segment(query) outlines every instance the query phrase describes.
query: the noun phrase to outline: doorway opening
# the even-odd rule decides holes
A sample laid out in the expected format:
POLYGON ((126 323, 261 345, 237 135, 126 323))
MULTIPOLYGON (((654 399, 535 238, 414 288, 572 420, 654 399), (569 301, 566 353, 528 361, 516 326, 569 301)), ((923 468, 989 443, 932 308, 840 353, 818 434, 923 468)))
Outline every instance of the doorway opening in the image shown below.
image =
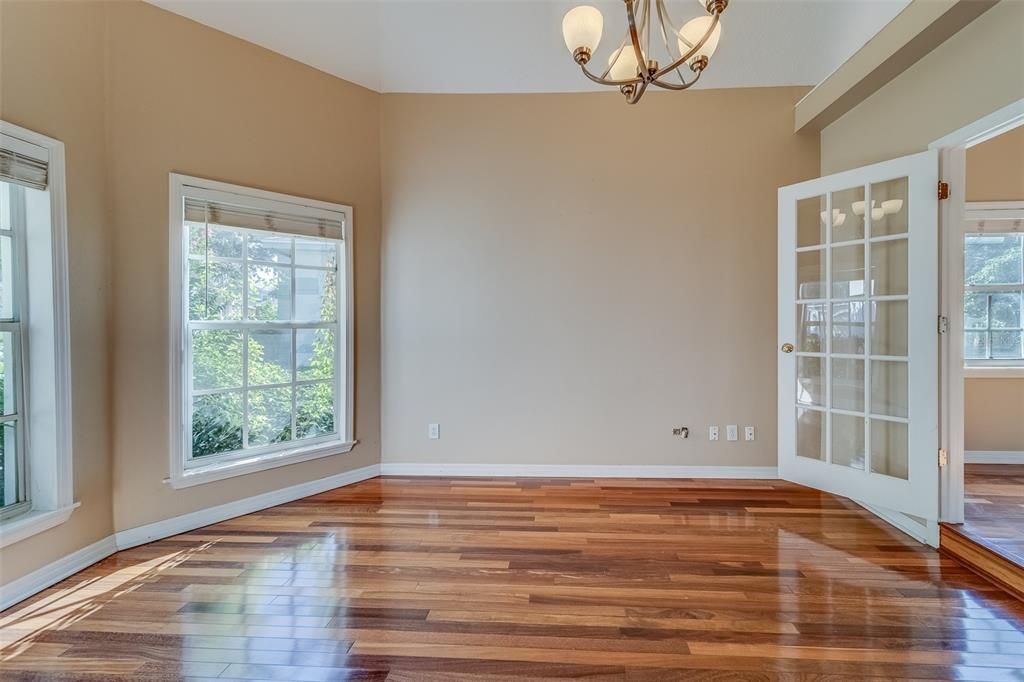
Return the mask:
POLYGON ((940 507, 944 548, 967 540, 1024 570, 1024 99, 932 144, 939 150, 943 177, 951 189, 941 211, 943 275, 941 281, 942 312, 946 329, 942 343, 942 444, 948 458, 942 476, 940 507))

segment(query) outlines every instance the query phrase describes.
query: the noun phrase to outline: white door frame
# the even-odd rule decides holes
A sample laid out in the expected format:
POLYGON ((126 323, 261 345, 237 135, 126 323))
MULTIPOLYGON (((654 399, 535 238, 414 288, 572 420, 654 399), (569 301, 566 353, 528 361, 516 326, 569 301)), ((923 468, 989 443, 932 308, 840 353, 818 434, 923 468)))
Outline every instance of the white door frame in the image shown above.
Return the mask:
POLYGON ((964 415, 963 304, 962 290, 964 278, 963 246, 966 205, 966 150, 1012 129, 1024 124, 1024 98, 1009 105, 931 143, 929 149, 938 149, 940 176, 950 187, 949 199, 940 203, 939 220, 940 238, 940 311, 947 321, 947 331, 941 341, 941 357, 939 370, 940 400, 940 446, 947 452, 947 464, 940 473, 940 521, 961 524, 964 520, 964 415))

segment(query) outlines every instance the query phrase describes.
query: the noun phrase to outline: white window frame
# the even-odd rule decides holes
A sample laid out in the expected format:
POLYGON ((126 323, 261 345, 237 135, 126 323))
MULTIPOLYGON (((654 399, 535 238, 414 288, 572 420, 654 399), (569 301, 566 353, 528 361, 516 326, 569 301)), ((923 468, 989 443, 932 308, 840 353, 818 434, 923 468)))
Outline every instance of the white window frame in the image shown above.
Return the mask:
POLYGON ((0 547, 13 544, 67 521, 78 504, 74 502, 73 472, 69 286, 68 280, 67 230, 64 145, 60 141, 0 120, 0 145, 48 164, 48 185, 46 190, 26 192, 26 221, 21 251, 27 284, 22 296, 19 314, 22 337, 23 419, 22 440, 17 446, 24 449, 25 483, 28 503, 19 509, 21 513, 0 519, 0 547))
POLYGON ((349 452, 357 443, 354 434, 354 252, 352 207, 246 187, 171 172, 169 179, 169 235, 170 273, 169 302, 171 339, 169 363, 170 411, 171 439, 168 483, 175 488, 183 488, 318 458, 349 452), (270 208, 286 204, 288 211, 314 215, 326 212, 336 217, 339 213, 344 215, 344 234, 340 247, 343 252, 338 297, 346 309, 337 316, 335 331, 340 350, 335 381, 337 434, 303 441, 248 449, 242 452, 205 456, 201 459, 191 459, 191 366, 188 312, 187 231, 184 226, 184 201, 186 197, 219 200, 237 204, 270 208))
MULTIPOLYGON (((982 233, 1003 234, 1017 232, 1024 232, 1024 201, 1006 201, 1004 202, 965 202, 963 213, 963 235, 982 233)), ((963 359, 963 376, 969 378, 1024 378, 1024 359, 963 359)), ((962 283, 963 295, 970 292, 983 293, 1014 293, 1024 291, 1024 284, 970 286, 965 279, 962 283)), ((961 237, 961 260, 964 256, 965 245, 961 237)), ((962 334, 971 331, 987 331, 962 329, 962 334)), ((961 315, 964 308, 961 303, 961 315)))

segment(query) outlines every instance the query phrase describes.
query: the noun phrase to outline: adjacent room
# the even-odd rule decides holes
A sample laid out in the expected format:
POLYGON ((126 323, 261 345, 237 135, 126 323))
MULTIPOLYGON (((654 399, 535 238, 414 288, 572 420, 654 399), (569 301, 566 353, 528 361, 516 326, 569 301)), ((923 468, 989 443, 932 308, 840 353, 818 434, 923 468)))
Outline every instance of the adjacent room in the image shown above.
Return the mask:
POLYGON ((1024 658, 1024 0, 0 0, 0 678, 7 680, 255 680, 424 682, 527 680, 1020 680, 1024 658))

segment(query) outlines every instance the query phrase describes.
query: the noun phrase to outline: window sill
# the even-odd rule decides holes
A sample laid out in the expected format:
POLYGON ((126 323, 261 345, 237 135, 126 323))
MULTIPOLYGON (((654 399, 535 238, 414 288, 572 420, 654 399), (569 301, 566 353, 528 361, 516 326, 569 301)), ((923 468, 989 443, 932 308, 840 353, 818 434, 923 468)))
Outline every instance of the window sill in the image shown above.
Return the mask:
POLYGON ((61 524, 68 520, 73 512, 81 503, 75 503, 55 510, 35 511, 31 510, 25 513, 0 522, 0 548, 16 543, 61 524))
POLYGON ((997 378, 1024 379, 1024 366, 1005 366, 1001 367, 983 366, 966 366, 963 370, 963 376, 966 378, 997 378))
POLYGON ((172 476, 164 481, 176 489, 185 488, 243 475, 249 474, 320 458, 346 453, 352 450, 359 441, 333 441, 295 450, 268 454, 253 458, 215 463, 204 466, 186 468, 182 473, 172 476))

